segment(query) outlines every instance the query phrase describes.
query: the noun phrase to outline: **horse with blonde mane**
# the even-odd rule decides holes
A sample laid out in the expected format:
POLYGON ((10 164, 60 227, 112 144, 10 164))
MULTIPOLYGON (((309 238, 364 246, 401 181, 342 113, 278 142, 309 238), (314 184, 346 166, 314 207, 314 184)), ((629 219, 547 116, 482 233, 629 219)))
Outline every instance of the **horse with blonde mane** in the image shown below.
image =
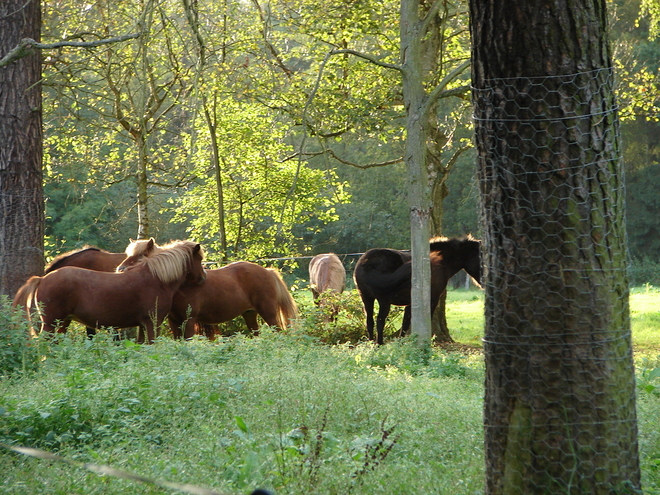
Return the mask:
MULTIPOLYGON (((42 277, 33 276, 19 290, 14 300, 14 305, 26 300, 25 307, 29 317, 32 308, 37 307, 41 321, 41 331, 65 333, 72 319, 90 327, 107 327, 122 328, 138 326, 146 332, 149 344, 155 339, 155 331, 170 311, 174 294, 182 284, 200 285, 205 279, 205 271, 202 265, 203 251, 199 244, 189 241, 179 241, 162 248, 157 255, 139 260, 134 265, 119 273, 100 272, 76 267, 62 267, 42 277)), ((138 340, 145 341, 142 332, 138 340)))
POLYGON ((334 320, 339 310, 336 304, 331 302, 333 296, 327 297, 329 291, 339 294, 343 292, 345 288, 346 271, 338 256, 333 253, 327 253, 314 256, 311 260, 309 266, 310 286, 313 296, 314 301, 319 307, 330 306, 330 319, 334 320))
MULTIPOLYGON (((207 270, 206 282, 200 286, 192 284, 183 284, 175 294, 169 318, 171 329, 175 338, 191 338, 199 326, 209 327, 242 316, 249 329, 256 333, 259 328, 257 313, 268 325, 282 329, 286 328, 298 314, 297 306, 280 275, 276 270, 262 267, 254 263, 239 261, 220 268, 207 270)), ((128 256, 118 269, 130 265, 138 260, 151 257, 161 249, 153 240, 133 242, 126 250, 128 256)))

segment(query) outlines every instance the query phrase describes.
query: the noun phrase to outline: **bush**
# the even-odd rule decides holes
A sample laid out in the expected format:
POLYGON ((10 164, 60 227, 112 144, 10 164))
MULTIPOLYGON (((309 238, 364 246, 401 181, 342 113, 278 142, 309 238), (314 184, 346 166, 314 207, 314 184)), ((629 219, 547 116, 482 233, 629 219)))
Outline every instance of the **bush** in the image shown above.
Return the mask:
MULTIPOLYGON (((299 327, 302 332, 318 339, 323 343, 330 344, 356 343, 367 339, 366 326, 366 318, 362 301, 357 291, 352 290, 341 293, 330 292, 323 294, 324 302, 321 307, 314 305, 310 300, 298 301, 300 312, 303 318, 299 327), (332 318, 332 307, 339 309, 336 318, 332 318)), ((392 306, 386 322, 384 334, 388 336, 398 335, 400 324, 400 318, 403 313, 403 307, 392 306)))
POLYGON ((27 320, 22 309, 13 308, 7 296, 0 296, 0 376, 5 377, 20 372, 31 371, 37 369, 40 361, 39 340, 30 338, 30 324, 27 320))

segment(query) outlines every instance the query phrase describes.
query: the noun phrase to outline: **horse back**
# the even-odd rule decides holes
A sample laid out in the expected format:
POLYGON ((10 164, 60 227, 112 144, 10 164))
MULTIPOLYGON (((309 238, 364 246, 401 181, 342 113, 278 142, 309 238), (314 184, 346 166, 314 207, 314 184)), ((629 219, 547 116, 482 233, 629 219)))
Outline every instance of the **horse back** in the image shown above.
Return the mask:
POLYGON ((108 273, 78 267, 66 266, 49 273, 43 277, 36 293, 36 300, 44 305, 44 312, 49 321, 62 320, 70 317, 88 326, 126 327, 140 325, 153 312, 157 310, 159 314, 168 312, 171 299, 160 285, 154 283, 148 269, 123 273, 108 273))
POLYGON ((405 305, 406 293, 408 301, 411 283, 411 256, 409 252, 385 248, 375 248, 364 253, 357 262, 354 274, 354 279, 359 291, 376 299, 387 297, 392 297, 398 301, 405 301, 394 303, 405 305))
POLYGON ((345 284, 346 271, 338 256, 333 253, 319 254, 312 258, 309 266, 310 284, 315 292, 319 294, 329 289, 339 292, 344 292, 345 284))
POLYGON ((45 272, 47 274, 57 269, 65 267, 76 267, 105 272, 113 272, 116 268, 127 256, 123 253, 112 253, 93 247, 87 247, 77 251, 65 253, 57 257, 46 267, 45 272))

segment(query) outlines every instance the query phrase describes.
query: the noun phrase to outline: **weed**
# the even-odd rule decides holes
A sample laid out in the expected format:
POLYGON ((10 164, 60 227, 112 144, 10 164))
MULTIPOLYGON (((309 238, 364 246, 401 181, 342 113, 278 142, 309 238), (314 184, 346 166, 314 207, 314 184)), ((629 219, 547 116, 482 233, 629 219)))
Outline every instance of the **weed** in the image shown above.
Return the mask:
POLYGON ((30 324, 26 319, 24 311, 20 308, 12 308, 9 299, 5 296, 0 296, 0 376, 9 376, 19 373, 37 370, 41 356, 41 340, 30 338, 30 324))

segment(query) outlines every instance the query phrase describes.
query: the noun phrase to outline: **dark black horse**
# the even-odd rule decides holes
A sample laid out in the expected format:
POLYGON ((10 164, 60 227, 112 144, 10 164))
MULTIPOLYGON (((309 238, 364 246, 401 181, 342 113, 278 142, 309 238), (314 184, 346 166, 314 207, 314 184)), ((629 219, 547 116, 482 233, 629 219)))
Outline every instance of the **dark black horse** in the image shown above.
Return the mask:
MULTIPOLYGON (((378 300, 379 306, 377 321, 377 344, 383 344, 383 329, 392 304, 406 307, 401 330, 402 335, 408 331, 410 326, 411 276, 412 265, 410 252, 384 248, 376 248, 368 251, 359 258, 354 271, 354 280, 364 304, 366 315, 368 337, 373 340, 374 316, 374 301, 378 300)), ((435 310, 440 296, 445 289, 450 278, 463 269, 480 284, 481 271, 480 250, 480 241, 469 236, 462 238, 435 238, 430 240, 431 286, 431 313, 435 310)))

